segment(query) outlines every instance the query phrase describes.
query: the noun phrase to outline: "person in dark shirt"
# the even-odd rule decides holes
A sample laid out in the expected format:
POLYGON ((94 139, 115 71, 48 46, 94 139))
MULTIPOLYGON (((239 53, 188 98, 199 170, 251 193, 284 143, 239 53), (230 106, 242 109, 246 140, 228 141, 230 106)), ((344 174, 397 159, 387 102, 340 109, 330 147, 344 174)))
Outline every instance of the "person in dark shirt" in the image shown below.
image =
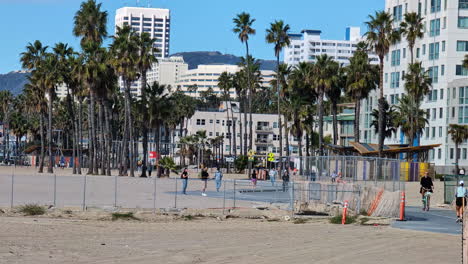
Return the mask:
POLYGON ((253 187, 256 188, 257 182, 257 171, 254 169, 251 175, 251 180, 253 184, 253 187))
MULTIPOLYGON (((420 181, 421 189, 420 187, 420 192, 422 196, 422 199, 424 199, 426 192, 434 193, 433 192, 434 188, 432 180, 428 175, 428 172, 426 171, 420 181)), ((427 207, 423 208, 423 210, 429 210, 430 198, 430 196, 428 196, 427 199, 427 207)))
POLYGON ((181 175, 182 182, 183 184, 182 188, 182 192, 185 196, 186 192, 186 191, 188 183, 188 178, 189 174, 187 168, 185 168, 181 175))
POLYGON ((207 183, 209 176, 209 172, 208 174, 207 168, 204 168, 201 172, 201 178, 204 183, 204 186, 202 192, 202 196, 207 196, 206 191, 207 187, 207 183))

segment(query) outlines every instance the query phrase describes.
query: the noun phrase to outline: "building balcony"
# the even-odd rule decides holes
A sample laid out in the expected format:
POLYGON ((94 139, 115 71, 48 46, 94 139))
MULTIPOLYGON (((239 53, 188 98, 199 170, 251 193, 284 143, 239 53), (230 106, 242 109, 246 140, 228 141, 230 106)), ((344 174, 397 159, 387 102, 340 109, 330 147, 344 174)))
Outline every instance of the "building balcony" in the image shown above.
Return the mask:
POLYGON ((273 128, 272 127, 264 126, 256 126, 256 132, 259 133, 271 133, 273 132, 273 128))
POLYGON ((270 139, 255 139, 255 144, 258 145, 272 145, 273 143, 274 142, 270 139))

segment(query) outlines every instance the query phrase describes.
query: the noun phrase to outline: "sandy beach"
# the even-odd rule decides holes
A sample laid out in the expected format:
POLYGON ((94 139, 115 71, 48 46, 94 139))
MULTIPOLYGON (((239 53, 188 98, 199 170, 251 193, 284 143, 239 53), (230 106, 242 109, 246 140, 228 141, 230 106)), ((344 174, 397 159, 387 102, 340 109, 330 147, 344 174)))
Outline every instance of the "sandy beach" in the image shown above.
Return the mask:
POLYGON ((428 263, 456 263, 460 256, 460 236, 400 230, 385 226, 333 225, 324 220, 316 220, 303 224, 295 224, 291 222, 269 222, 265 220, 239 219, 229 219, 222 221, 212 218, 206 218, 187 221, 183 220, 151 223, 145 222, 106 221, 58 219, 23 217, 0 217, 0 263, 166 263, 170 264, 201 263, 371 263, 428 263))

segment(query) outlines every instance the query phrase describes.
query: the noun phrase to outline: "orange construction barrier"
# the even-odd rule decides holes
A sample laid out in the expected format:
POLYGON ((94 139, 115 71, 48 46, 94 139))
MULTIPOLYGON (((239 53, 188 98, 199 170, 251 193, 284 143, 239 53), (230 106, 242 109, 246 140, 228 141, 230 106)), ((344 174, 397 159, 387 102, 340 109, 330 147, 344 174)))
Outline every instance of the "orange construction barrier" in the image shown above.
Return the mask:
POLYGON ((346 222, 346 217, 348 205, 348 201, 345 201, 344 204, 342 216, 342 224, 343 226, 346 222))
POLYGON ((400 211, 400 217, 399 221, 405 221, 405 192, 402 192, 401 194, 400 211))
POLYGON ((370 208, 368 212, 368 216, 371 216, 377 208, 380 203, 380 201, 382 197, 384 190, 385 189, 381 189, 377 195, 376 197, 371 204, 370 208))

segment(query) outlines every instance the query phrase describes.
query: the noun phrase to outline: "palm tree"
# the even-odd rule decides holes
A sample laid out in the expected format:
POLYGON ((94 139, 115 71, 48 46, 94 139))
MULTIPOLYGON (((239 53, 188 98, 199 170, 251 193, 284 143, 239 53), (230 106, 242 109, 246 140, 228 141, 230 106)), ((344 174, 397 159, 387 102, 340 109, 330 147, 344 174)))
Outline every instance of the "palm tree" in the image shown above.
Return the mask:
POLYGON ((367 98, 371 90, 374 89, 378 80, 378 68, 370 63, 367 52, 365 50, 365 43, 359 42, 356 51, 350 59, 350 64, 346 68, 346 93, 354 100, 355 106, 354 135, 355 142, 360 142, 360 112, 361 100, 367 98))
POLYGON ((38 39, 33 43, 29 43, 26 47, 26 51, 21 54, 21 59, 22 67, 29 70, 33 70, 32 75, 28 78, 30 82, 29 90, 29 94, 37 100, 34 100, 36 108, 40 116, 41 151, 40 159, 40 163, 38 172, 43 173, 44 155, 45 147, 43 131, 43 103, 45 88, 42 77, 36 70, 45 58, 46 52, 48 47, 43 45, 38 39))
MULTIPOLYGON (((153 63, 158 62, 154 54, 157 52, 155 45, 156 40, 152 38, 148 33, 144 32, 136 37, 136 44, 139 49, 139 54, 137 58, 137 67, 140 74, 141 82, 141 97, 144 102, 146 96, 144 87, 146 87, 147 83, 147 71, 152 68, 153 63)), ((141 177, 146 177, 147 160, 148 146, 148 131, 147 122, 142 122, 143 144, 143 155, 142 170, 141 177)), ((148 115, 147 111, 142 111, 143 116, 143 120, 148 120, 148 115)))
POLYGON ((315 89, 318 96, 317 109, 319 120, 319 154, 323 156, 323 127, 324 105, 324 96, 326 91, 330 89, 335 81, 335 71, 337 63, 328 55, 324 54, 317 57, 317 60, 313 69, 313 85, 315 89))
POLYGON ((279 57, 282 49, 290 44, 290 39, 288 34, 290 27, 287 23, 285 26, 284 21, 280 20, 270 24, 270 28, 266 30, 266 39, 267 43, 274 44, 274 52, 277 60, 276 81, 276 88, 278 99, 278 116, 279 138, 279 146, 280 150, 279 155, 282 156, 283 154, 282 150, 283 146, 282 141, 282 126, 281 117, 280 104, 282 93, 280 86, 281 82, 280 75, 281 77, 280 70, 280 66, 279 57))
POLYGON ((460 153, 458 147, 460 144, 468 139, 468 125, 450 124, 448 133, 451 134, 451 138, 452 140, 455 144, 455 160, 456 174, 458 175, 459 170, 459 166, 458 162, 460 153))
POLYGON ((333 119, 332 118, 333 130, 333 144, 337 145, 338 137, 338 130, 337 111, 338 113, 337 105, 341 99, 342 89, 344 86, 345 81, 344 70, 338 63, 334 63, 332 67, 332 73, 334 76, 332 84, 325 92, 329 102, 331 103, 331 111, 333 119))
MULTIPOLYGON (((111 46, 113 57, 112 63, 117 74, 121 77, 125 87, 125 105, 126 111, 125 115, 127 123, 128 139, 130 143, 129 149, 130 171, 130 176, 134 178, 134 170, 135 164, 134 160, 135 156, 134 149, 133 120, 131 112, 131 102, 132 98, 131 93, 131 83, 137 79, 137 67, 138 47, 136 41, 136 35, 129 26, 124 26, 123 28, 117 27, 117 34, 113 37, 114 41, 111 46)), ((127 144, 124 139, 124 150, 127 148, 127 144)), ((124 166, 124 173, 126 171, 127 166, 124 166)), ((124 158, 126 156, 124 151, 124 158)))
MULTIPOLYGON (((231 127, 233 123, 233 119, 230 119, 229 114, 229 105, 231 105, 230 98, 230 90, 233 86, 232 84, 232 80, 233 76, 227 72, 223 72, 218 79, 218 87, 222 90, 223 94, 223 99, 226 105, 227 122, 229 138, 230 149, 229 150, 229 154, 232 155, 233 141, 233 136, 231 132, 231 127)), ((235 148, 233 152, 236 152, 235 148)), ((232 113, 232 108, 231 111, 232 113)), ((235 135, 235 130, 234 133, 235 135)), ((234 139, 235 141, 235 136, 234 139)))
MULTIPOLYGON (((247 65, 246 69, 247 69, 246 75, 247 79, 247 86, 249 106, 250 116, 250 122, 249 129, 250 133, 249 142, 249 148, 252 149, 253 132, 252 125, 252 115, 251 110, 252 94, 252 90, 250 78, 251 77, 250 68, 250 60, 248 40, 250 35, 254 35, 257 31, 251 27, 256 20, 251 18, 250 14, 246 13, 247 12, 242 12, 236 16, 233 20, 234 25, 233 32, 239 35, 238 37, 242 43, 245 43, 246 49, 246 57, 245 55, 247 65)), ((245 124, 247 127, 247 120, 244 120, 245 124)))
POLYGON ((84 53, 86 66, 85 73, 85 77, 87 87, 89 90, 90 108, 88 121, 90 129, 90 134, 88 146, 89 152, 89 169, 88 174, 97 174, 97 147, 95 120, 95 90, 99 81, 98 76, 104 67, 101 62, 102 55, 103 53, 101 48, 100 48, 104 39, 107 35, 107 19, 108 13, 105 11, 101 11, 101 3, 97 4, 95 0, 88 0, 81 4, 80 8, 74 16, 74 23, 73 34, 77 37, 81 37, 80 43, 84 53))
POLYGON ((411 95, 404 95, 400 100, 399 105, 396 106, 398 113, 395 119, 396 123, 401 127, 402 131, 408 138, 408 142, 410 146, 413 144, 414 139, 418 134, 422 133, 425 127, 428 123, 426 111, 420 109, 420 102, 411 95))
MULTIPOLYGON (((400 40, 401 38, 400 32, 393 27, 393 20, 390 14, 383 11, 377 11, 374 16, 370 15, 369 16, 370 21, 366 22, 369 31, 365 34, 368 46, 379 56, 379 68, 380 72, 379 77, 379 86, 380 90, 379 105, 379 131, 384 131, 385 127, 384 118, 384 109, 385 101, 383 93, 384 71, 384 58, 389 52, 390 46, 400 40)), ((384 133, 379 133, 379 157, 382 157, 384 140, 384 133)))
MULTIPOLYGON (((395 111, 394 107, 389 105, 387 101, 385 101, 384 106, 384 114, 383 112, 385 126, 383 131, 384 139, 392 136, 392 133, 396 133, 397 131, 398 126, 398 122, 396 121, 398 117, 398 112, 395 111)), ((376 133, 378 133, 379 129, 379 123, 378 121, 380 113, 379 114, 379 109, 374 109, 371 114, 372 118, 371 125, 371 127, 374 127, 376 133)))
POLYGON ((10 116, 12 109, 12 105, 14 97, 13 96, 10 91, 6 90, 2 90, 4 91, 0 91, 0 105, 2 110, 3 136, 3 161, 5 164, 8 158, 7 151, 7 146, 9 146, 9 122, 10 116))
POLYGON ((404 17, 404 21, 401 22, 400 25, 401 34, 406 37, 410 51, 411 64, 415 63, 414 62, 414 48, 416 40, 423 38, 424 34, 424 26, 423 22, 424 18, 420 17, 420 15, 414 12, 405 13, 404 17))

